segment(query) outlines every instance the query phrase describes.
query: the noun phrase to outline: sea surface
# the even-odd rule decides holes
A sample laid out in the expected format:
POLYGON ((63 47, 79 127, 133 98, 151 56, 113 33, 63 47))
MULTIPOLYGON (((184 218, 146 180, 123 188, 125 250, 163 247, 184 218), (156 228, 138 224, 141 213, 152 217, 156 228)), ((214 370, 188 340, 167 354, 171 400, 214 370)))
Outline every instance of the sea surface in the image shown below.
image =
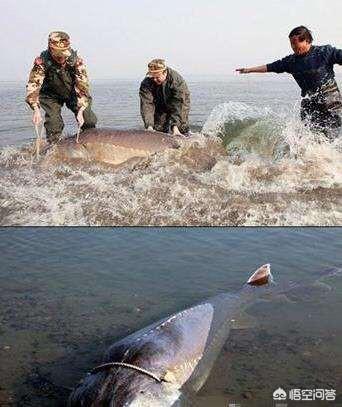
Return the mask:
MULTIPOLYGON (((222 77, 187 78, 192 97, 190 120, 192 131, 196 134, 191 147, 158 153, 143 165, 134 167, 104 168, 92 162, 77 167, 71 163, 46 163, 43 157, 37 162, 28 146, 36 137, 31 121, 31 112, 24 102, 25 83, 2 82, 0 88, 0 225, 238 225, 342 225, 342 137, 337 137, 332 143, 319 133, 308 130, 299 119, 300 96, 299 90, 293 80, 286 75, 241 75, 222 77), (203 154, 210 155, 210 166, 192 165, 203 154), (224 145, 224 154, 212 145, 218 142, 224 145)), ((92 81, 93 107, 98 117, 100 127, 110 127, 118 129, 142 129, 138 96, 139 80, 92 81)), ((63 114, 66 123, 65 136, 76 133, 75 118, 66 109, 63 114)))
POLYGON ((342 406, 342 228, 187 228, 128 228, 124 229, 54 228, 1 228, 0 233, 0 406, 64 407, 71 388, 91 369, 101 363, 103 353, 114 341, 164 317, 223 292, 238 292, 256 268, 269 261, 276 284, 300 283, 302 289, 250 305, 244 320, 238 321, 220 354, 208 380, 193 402, 198 406, 227 407, 229 403, 238 403, 242 406, 264 407, 273 406, 272 393, 281 386, 288 393, 291 389, 312 390, 336 390, 335 402, 288 402, 289 407, 304 404, 308 406, 342 406), (339 267, 340 275, 323 278, 327 271, 339 267))

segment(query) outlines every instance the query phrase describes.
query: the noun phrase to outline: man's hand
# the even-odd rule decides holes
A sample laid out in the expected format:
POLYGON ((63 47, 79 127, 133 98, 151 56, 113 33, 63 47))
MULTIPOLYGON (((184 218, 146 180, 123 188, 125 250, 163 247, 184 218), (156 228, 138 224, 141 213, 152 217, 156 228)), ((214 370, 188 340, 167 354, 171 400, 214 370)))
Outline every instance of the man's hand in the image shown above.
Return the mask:
POLYGON ((83 113, 85 109, 85 107, 81 107, 78 112, 77 115, 77 120, 79 127, 82 127, 84 123, 84 120, 83 113))
POLYGON ((172 129, 172 134, 175 136, 182 136, 182 134, 179 130, 177 126, 173 126, 172 129))
POLYGON ((32 121, 34 125, 38 125, 42 122, 42 118, 39 107, 35 107, 34 110, 32 118, 32 121))
POLYGON ((155 131, 152 126, 149 126, 144 130, 154 132, 155 131))
POLYGON ((235 70, 237 71, 235 72, 239 72, 241 74, 245 74, 249 73, 249 69, 247 68, 239 68, 235 70))

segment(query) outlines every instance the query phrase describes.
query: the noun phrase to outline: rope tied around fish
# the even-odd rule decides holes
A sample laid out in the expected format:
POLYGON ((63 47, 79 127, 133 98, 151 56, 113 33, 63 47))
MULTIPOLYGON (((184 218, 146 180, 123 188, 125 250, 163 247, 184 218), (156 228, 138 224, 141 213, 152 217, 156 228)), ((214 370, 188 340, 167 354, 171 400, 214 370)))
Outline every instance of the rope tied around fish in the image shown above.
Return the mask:
POLYGON ((76 137, 76 142, 78 145, 79 141, 79 136, 81 131, 81 127, 79 124, 78 127, 76 137))
POLYGON ((43 124, 41 124, 41 128, 39 130, 39 124, 34 124, 35 132, 36 136, 36 138, 35 151, 37 160, 39 158, 40 150, 40 144, 42 140, 43 136, 44 128, 43 124))
POLYGON ((92 369, 89 374, 95 374, 102 370, 103 370, 114 367, 122 367, 134 370, 138 372, 148 376, 152 378, 159 383, 161 383, 166 381, 168 381, 163 378, 160 378, 151 372, 143 368, 130 364, 122 362, 109 362, 111 363, 106 363, 98 366, 92 369))

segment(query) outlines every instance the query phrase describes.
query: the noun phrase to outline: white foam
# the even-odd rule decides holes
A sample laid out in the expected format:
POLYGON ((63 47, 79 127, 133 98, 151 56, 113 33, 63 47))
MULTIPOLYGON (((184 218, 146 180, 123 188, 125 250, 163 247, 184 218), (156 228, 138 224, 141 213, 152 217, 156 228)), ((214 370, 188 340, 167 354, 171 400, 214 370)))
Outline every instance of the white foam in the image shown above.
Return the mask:
POLYGON ((133 171, 129 168, 113 169, 101 169, 94 165, 75 167, 71 165, 38 165, 27 152, 12 148, 3 149, 0 154, 0 224, 6 225, 222 225, 341 225, 341 199, 339 192, 342 186, 342 151, 341 138, 331 143, 308 131, 294 115, 277 117, 274 121, 275 114, 265 110, 251 109, 247 105, 229 103, 216 109, 207 121, 207 129, 222 128, 222 120, 237 118, 261 117, 256 123, 242 130, 243 134, 228 155, 222 156, 212 145, 216 144, 215 131, 209 138, 199 134, 185 143, 181 149, 168 151, 152 156, 146 165, 137 166, 133 171), (201 150, 218 161, 211 169, 197 170, 189 164, 201 150), (257 131, 257 148, 251 150, 246 147, 257 131), (271 143, 278 143, 287 153, 281 154, 271 143), (191 152, 191 145, 196 145, 195 149, 191 152))
POLYGON ((266 117, 272 114, 272 110, 268 108, 260 108, 252 107, 246 103, 236 102, 226 102, 215 107, 210 114, 202 128, 202 133, 208 135, 217 135, 217 134, 225 123, 231 121, 239 120, 243 120, 248 118, 257 119, 261 118, 266 117))

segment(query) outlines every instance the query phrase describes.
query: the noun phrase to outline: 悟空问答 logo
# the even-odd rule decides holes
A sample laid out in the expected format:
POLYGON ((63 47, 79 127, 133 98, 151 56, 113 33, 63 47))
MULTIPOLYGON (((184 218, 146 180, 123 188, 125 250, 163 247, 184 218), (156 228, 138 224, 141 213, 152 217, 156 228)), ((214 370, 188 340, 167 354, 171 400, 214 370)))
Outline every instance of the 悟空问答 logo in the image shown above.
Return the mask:
POLYGON ((273 399, 278 401, 282 401, 287 399, 287 395, 286 391, 281 388, 279 388, 273 392, 273 399))

